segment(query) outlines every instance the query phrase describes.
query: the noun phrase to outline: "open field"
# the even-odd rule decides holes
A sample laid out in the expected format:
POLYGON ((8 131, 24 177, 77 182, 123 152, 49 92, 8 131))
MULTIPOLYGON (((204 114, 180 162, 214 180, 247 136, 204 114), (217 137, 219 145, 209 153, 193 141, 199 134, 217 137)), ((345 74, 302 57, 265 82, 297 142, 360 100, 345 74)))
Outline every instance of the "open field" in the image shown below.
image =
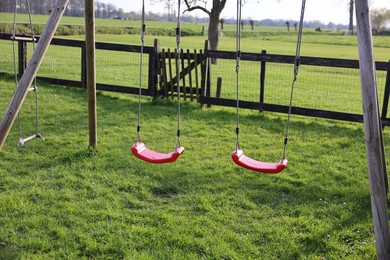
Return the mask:
MULTIPOLYGON (((126 20, 110 19, 106 19, 96 18, 96 26, 102 26, 125 27, 140 27, 140 20, 126 20)), ((176 28, 176 22, 147 21, 146 21, 149 28, 176 28)), ((85 24, 84 18, 80 17, 72 17, 64 16, 61 20, 61 24, 85 24)), ((190 28, 196 30, 200 32, 203 26, 206 27, 209 25, 205 23, 188 23, 182 22, 182 28, 190 28)), ((13 21, 13 13, 0 13, 0 23, 5 23, 3 22, 12 23, 13 21)), ((33 23, 46 23, 49 16, 43 15, 33 15, 33 23)), ((255 26, 254 29, 256 30, 273 31, 282 31, 286 29, 285 27, 272 27, 272 30, 268 27, 255 26)), ((22 23, 28 23, 29 19, 27 14, 17 14, 17 22, 22 23)), ((234 30, 235 26, 234 24, 225 24, 225 30, 234 30)), ((251 27, 248 25, 245 26, 249 29, 251 27)))
MULTIPOLYGON (((304 28, 304 35, 302 41, 303 46, 301 56, 327 57, 351 59, 358 59, 357 42, 357 36, 346 36, 343 31, 325 31, 320 33, 314 32, 314 28, 304 28)), ((293 55, 295 52, 295 45, 297 38, 297 33, 292 30, 287 32, 285 27, 255 27, 253 31, 249 30, 249 26, 247 26, 247 30, 243 30, 242 51, 249 52, 261 52, 261 50, 266 50, 270 53, 293 55)), ((375 59, 379 61, 389 61, 388 55, 390 46, 390 37, 376 36, 373 38, 375 50, 375 59)), ((97 34, 96 41, 111 42, 129 44, 140 44, 140 40, 139 35, 127 35, 97 34)), ((136 20, 96 19, 96 26, 115 27, 132 27, 137 28, 141 26, 140 21, 136 20)), ((197 49, 203 49, 206 36, 181 37, 182 48, 197 49)), ((162 48, 174 48, 175 44, 175 37, 159 35, 159 36, 147 35, 145 41, 146 45, 152 46, 154 38, 159 38, 162 48)), ((223 37, 223 32, 220 37, 219 50, 235 50, 235 41, 234 37, 223 37)), ((176 27, 176 23, 172 22, 168 22, 146 21, 147 28, 154 28, 171 29, 173 32, 176 27)), ((61 19, 61 24, 71 24, 84 25, 84 19, 76 17, 65 17, 61 19)), ((201 32, 203 26, 207 27, 207 24, 182 23, 182 28, 201 32)), ((0 13, 0 23, 12 23, 13 19, 13 14, 7 13, 0 13)), ((48 16, 41 15, 34 15, 33 18, 34 23, 46 23, 48 16)), ((17 19, 18 22, 28 22, 28 16, 24 14, 18 14, 17 19)), ((235 25, 227 24, 224 31, 230 32, 235 30, 235 25)), ((78 35, 74 36, 57 36, 66 38, 79 39, 84 39, 84 35, 78 35)))
MULTIPOLYGON (((16 122, 0 154, 0 259, 287 259, 375 259, 375 242, 371 212, 363 124, 292 116, 287 156, 289 163, 287 169, 278 175, 264 175, 239 168, 231 161, 230 154, 235 148, 235 109, 218 107, 201 108, 196 104, 182 103, 182 144, 187 150, 174 164, 156 165, 144 163, 131 155, 130 148, 136 137, 137 113, 137 97, 123 94, 98 93, 98 146, 96 150, 88 149, 87 96, 85 90, 75 89, 39 83, 40 113, 40 131, 47 138, 44 142, 34 140, 21 147, 16 146, 19 136, 18 126, 16 122)), ((275 113, 240 110, 241 145, 247 155, 260 160, 275 161, 280 160, 287 116, 275 113)), ((177 102, 170 100, 159 100, 152 102, 148 97, 142 97, 142 139, 150 148, 160 151, 172 151, 175 145, 177 102)), ((355 37, 336 35, 314 35, 308 33, 303 37, 302 55, 357 59, 357 45, 355 37)), ((114 81, 120 84, 137 84, 137 55, 123 57, 98 54, 99 79, 114 81)), ((265 48, 270 53, 294 55, 296 35, 282 33, 246 38, 242 41, 243 51, 258 52, 265 48)), ((50 69, 50 64, 57 62, 65 69, 64 76, 77 77, 79 70, 75 65, 80 53, 59 51, 56 46, 50 50, 41 72, 48 75, 59 72, 50 69)), ((25 136, 34 132, 34 99, 30 93, 21 111, 22 129, 25 136)), ((0 76, 0 115, 4 114, 15 88, 12 76, 0 76)), ((139 35, 97 35, 97 41, 139 44, 139 35)), ((378 60, 389 61, 389 38, 375 37, 375 53, 378 60)), ((12 73, 12 59, 11 44, 0 42, 0 71, 7 67, 12 73)), ((350 71, 337 71, 328 78, 312 78, 304 68, 297 83, 323 80, 332 82, 337 87, 345 82, 337 82, 338 74, 351 74, 350 71)), ((183 48, 203 48, 205 37, 182 37, 183 48)), ((243 65, 242 85, 251 85, 257 76, 243 65)), ((306 102, 316 94, 298 88, 295 101, 306 102)), ((234 51, 234 38, 222 37, 219 49, 234 51)), ((270 69, 276 79, 289 80, 291 76, 286 70, 270 69)), ((163 48, 175 46, 173 37, 158 37, 163 48)), ((353 109, 359 112, 359 87, 353 89, 353 109)), ((384 131, 385 147, 388 161, 390 132, 387 127, 384 131)), ((235 69, 220 65, 228 69, 225 73, 233 75, 235 69)), ((152 45, 153 37, 147 36, 147 45, 152 45)), ((82 39, 83 35, 66 38, 82 39)), ((345 99, 352 100, 352 95, 347 95, 345 99)), ((379 75, 382 84, 385 75, 379 75)))

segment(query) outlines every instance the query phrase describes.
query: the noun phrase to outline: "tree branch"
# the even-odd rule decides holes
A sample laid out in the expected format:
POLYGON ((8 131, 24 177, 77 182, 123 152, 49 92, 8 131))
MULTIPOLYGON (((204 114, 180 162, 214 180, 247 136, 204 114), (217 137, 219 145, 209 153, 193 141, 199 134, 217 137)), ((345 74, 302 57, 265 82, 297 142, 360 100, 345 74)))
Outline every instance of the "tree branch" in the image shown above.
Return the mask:
POLYGON ((187 8, 183 13, 187 12, 187 11, 189 12, 195 10, 200 10, 204 12, 208 15, 210 16, 211 14, 212 13, 205 8, 200 6, 192 6, 194 7, 187 8))
POLYGON ((219 1, 219 7, 218 10, 219 8, 218 12, 221 13, 225 6, 226 2, 226 0, 223 0, 219 1))
POLYGON ((194 10, 200 10, 204 12, 209 16, 211 16, 211 12, 204 7, 198 5, 194 6, 191 7, 189 3, 188 4, 188 0, 185 0, 184 3, 185 3, 187 8, 183 13, 188 12, 190 12, 194 10))

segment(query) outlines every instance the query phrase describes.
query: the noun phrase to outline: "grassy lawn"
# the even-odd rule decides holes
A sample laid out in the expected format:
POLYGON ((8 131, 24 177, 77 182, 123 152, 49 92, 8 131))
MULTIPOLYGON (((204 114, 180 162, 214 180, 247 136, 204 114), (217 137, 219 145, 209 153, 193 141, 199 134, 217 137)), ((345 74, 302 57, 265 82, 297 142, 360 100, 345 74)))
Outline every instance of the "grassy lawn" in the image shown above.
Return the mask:
MULTIPOLYGON (((88 149, 87 93, 83 90, 39 83, 40 113, 40 131, 47 140, 32 140, 22 147, 16 147, 20 134, 16 122, 0 154, 0 259, 287 259, 375 259, 375 241, 371 211, 363 124, 292 116, 287 156, 289 163, 287 169, 278 175, 265 175, 238 168, 229 157, 235 147, 235 109, 219 107, 201 108, 195 103, 183 103, 181 112, 182 144, 187 150, 174 164, 156 165, 145 163, 132 156, 130 149, 136 137, 137 113, 137 96, 98 92, 98 146, 96 150, 88 149)), ((264 161, 277 161, 281 158, 287 115, 274 113, 240 110, 241 145, 247 156, 264 161)), ((170 100, 159 100, 152 102, 148 97, 142 97, 142 140, 152 149, 164 152, 173 150, 176 143, 177 102, 170 100)), ((314 68, 302 68, 294 101, 306 104, 316 103, 321 94, 305 89, 302 85, 330 83, 336 88, 352 87, 350 92, 332 94, 354 101, 346 105, 361 113, 358 75, 348 70, 319 72, 314 68), (345 82, 338 80, 341 74, 348 74, 352 80, 345 82)), ((303 38, 302 55, 354 59, 358 58, 356 37, 337 35, 314 35, 308 32, 303 38)), ((125 84, 137 84, 137 57, 97 52, 99 80, 125 84)), ((263 49, 276 54, 294 54, 296 34, 279 33, 245 38, 242 42, 242 51, 259 52, 263 49)), ((51 48, 40 72, 46 75, 57 74, 71 79, 79 75, 79 53, 51 48), (53 67, 62 67, 63 72, 55 71, 53 67)), ((21 112, 22 129, 25 137, 34 132, 34 101, 31 93, 27 98, 21 112)), ((4 114, 15 88, 12 77, 0 76, 0 114, 4 114)), ((389 37, 374 37, 376 60, 388 61, 389 37)), ((97 41, 138 44, 140 40, 138 35, 97 35, 97 41)), ((12 73, 12 46, 1 41, 0 71, 7 67, 12 73)), ((279 84, 278 80, 290 81, 290 68, 271 68, 272 75, 269 84, 279 84)), ((182 47, 203 49, 205 37, 182 37, 182 47)), ((258 76, 243 62, 241 84, 250 86, 258 76)), ((234 68, 221 59, 215 74, 224 73, 226 81, 234 75, 234 68)), ((220 49, 234 51, 234 38, 224 37, 220 39, 220 49)), ((175 46, 174 37, 158 37, 163 48, 175 46)), ((390 132, 387 127, 384 131, 385 148, 388 160, 390 132)), ((334 105, 330 90, 325 89, 328 101, 321 101, 319 106, 334 105)), ((225 88, 222 94, 229 98, 233 89, 225 88)), ((380 74, 378 87, 383 87, 384 74, 380 74)), ((146 45, 152 45, 153 37, 148 35, 146 45)), ((65 38, 83 39, 83 35, 65 38)), ((251 97, 253 93, 249 91, 242 94, 251 97)), ((272 92, 270 98, 281 96, 272 92)))
MULTIPOLYGON (((16 122, 0 154, 0 185, 2 195, 0 199, 0 254, 8 258, 98 258, 187 259, 208 258, 221 259, 304 259, 375 258, 375 246, 371 214, 363 129, 361 124, 312 119, 293 116, 288 151, 289 167, 277 176, 263 175, 238 168, 229 157, 235 146, 234 124, 234 109, 222 108, 200 109, 197 105, 186 103, 182 105, 182 143, 187 150, 175 164, 159 165, 147 164, 133 157, 129 149, 135 138, 137 102, 134 96, 106 94, 98 94, 98 123, 99 143, 97 151, 88 150, 87 107, 85 91, 47 85, 42 85, 41 98, 40 130, 47 139, 43 142, 35 140, 22 147, 17 147, 18 133, 16 122)), ((266 161, 280 160, 286 115, 241 110, 241 145, 249 156, 266 161)), ((161 151, 171 151, 175 146, 176 104, 172 101, 162 100, 154 103, 144 97, 142 104, 143 141, 151 148, 161 151)), ((27 135, 33 131, 33 99, 28 97, 22 111, 23 132, 27 135)), ((11 78, 1 78, 0 111, 4 111, 14 88, 11 78)), ((385 141, 390 137, 386 128, 385 141)))

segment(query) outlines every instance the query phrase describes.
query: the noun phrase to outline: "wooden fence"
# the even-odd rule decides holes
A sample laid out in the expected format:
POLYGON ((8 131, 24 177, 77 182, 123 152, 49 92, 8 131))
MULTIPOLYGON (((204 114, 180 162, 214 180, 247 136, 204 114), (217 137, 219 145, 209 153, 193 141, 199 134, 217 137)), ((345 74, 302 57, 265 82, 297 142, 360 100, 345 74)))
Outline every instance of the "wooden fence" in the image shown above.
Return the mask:
MULTIPOLYGON (((143 50, 144 54, 148 57, 148 79, 147 88, 142 89, 142 95, 150 96, 175 97, 177 92, 177 76, 176 67, 177 57, 176 48, 173 52, 169 49, 160 49, 159 42, 156 38, 153 47, 145 46, 143 50)), ((202 50, 192 50, 181 51, 180 78, 180 89, 182 97, 186 100, 194 101, 198 101, 201 94, 201 77, 204 66, 204 56, 202 50)), ((71 47, 80 49, 80 57, 81 61, 80 74, 80 78, 72 80, 38 76, 37 78, 46 82, 59 85, 63 85, 81 88, 86 88, 86 55, 85 42, 77 40, 57 39, 53 38, 51 45, 71 47)), ((138 46, 96 42, 96 49, 117 52, 121 52, 140 53, 142 47, 138 46)), ((97 90, 134 94, 138 94, 139 90, 139 86, 121 86, 109 84, 105 84, 97 82, 97 90)), ((22 40, 18 42, 18 74, 23 75, 28 55, 27 50, 27 41, 22 40)), ((0 34, 0 40, 11 40, 11 34, 0 34)), ((38 42, 40 37, 37 37, 38 42)))
MULTIPOLYGON (((211 81, 210 59, 219 59, 233 60, 237 58, 235 52, 209 50, 206 42, 204 50, 182 50, 180 57, 180 92, 185 101, 197 101, 203 105, 218 105, 232 107, 236 106, 235 99, 221 98, 218 94, 213 97, 211 88, 216 87, 218 92, 218 82, 211 81)), ((175 98, 178 90, 177 83, 178 77, 176 69, 177 53, 168 49, 160 49, 159 43, 156 39, 153 47, 145 46, 144 52, 148 57, 148 77, 147 88, 142 88, 142 95, 156 97, 175 98)), ((243 108, 284 113, 288 113, 288 106, 264 102, 266 85, 265 81, 267 64, 293 64, 295 56, 267 54, 264 50, 262 53, 241 53, 241 60, 258 63, 260 67, 259 101, 240 100, 239 105, 243 108)), ((63 46, 80 49, 80 57, 81 63, 79 79, 66 80, 52 77, 38 77, 38 79, 54 84, 83 88, 86 88, 85 53, 85 45, 84 41, 57 39, 53 39, 51 45, 63 46)), ((292 113, 299 115, 358 122, 364 122, 361 114, 314 109, 309 107, 302 107, 292 106, 292 113)), ((313 57, 301 57, 301 64, 308 66, 348 68, 359 69, 359 60, 351 60, 313 57)), ((383 126, 390 126, 390 119, 387 115, 390 91, 390 62, 376 62, 376 70, 386 72, 386 79, 383 96, 381 116, 383 126)), ((106 50, 110 52, 123 52, 140 53, 142 47, 138 46, 96 42, 96 50, 106 50)), ((134 94, 138 94, 139 90, 138 86, 121 86, 110 84, 97 83, 97 90, 134 94)), ((27 54, 25 50, 26 42, 19 42, 19 74, 22 74, 27 54)), ((0 40, 10 41, 11 34, 0 34, 0 40)))
MULTIPOLYGON (((267 64, 273 63, 294 64, 296 56, 267 54, 265 50, 260 53, 241 53, 241 61, 248 61, 260 63, 260 96, 259 101, 248 101, 240 99, 238 107, 263 111, 269 111, 281 113, 288 113, 288 106, 264 102, 264 95, 266 86, 265 81, 267 64)), ((363 118, 362 114, 358 114, 343 112, 332 111, 293 106, 291 113, 298 115, 356 122, 363 122, 363 118)), ((300 57, 300 64, 308 66, 329 67, 359 69, 359 60, 354 60, 327 58, 308 57, 300 57)), ((376 71, 386 71, 386 79, 382 107, 381 117, 383 126, 390 126, 390 120, 387 116, 389 102, 390 88, 390 62, 376 62, 376 71)), ((203 85, 204 90, 202 95, 199 100, 201 104, 226 106, 227 107, 236 107, 237 103, 235 99, 229 99, 216 96, 212 97, 210 88, 214 85, 212 83, 203 85)), ((206 59, 221 59, 236 60, 236 52, 220 51, 214 51, 206 49, 204 53, 206 59)))

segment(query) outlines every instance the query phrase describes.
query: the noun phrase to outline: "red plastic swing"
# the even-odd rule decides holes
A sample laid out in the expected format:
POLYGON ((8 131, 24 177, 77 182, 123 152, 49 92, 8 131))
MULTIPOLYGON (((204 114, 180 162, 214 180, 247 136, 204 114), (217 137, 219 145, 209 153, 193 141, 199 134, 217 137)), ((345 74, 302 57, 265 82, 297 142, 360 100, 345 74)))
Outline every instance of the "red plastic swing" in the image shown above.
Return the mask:
POLYGON ((281 160, 277 163, 263 162, 255 160, 249 157, 245 156, 239 145, 239 80, 238 80, 240 64, 240 58, 241 54, 240 47, 241 29, 240 31, 241 11, 241 0, 237 0, 237 13, 236 36, 236 99, 237 103, 236 108, 236 136, 237 134, 236 148, 231 155, 232 159, 237 165, 253 171, 272 174, 276 174, 279 173, 285 169, 288 163, 287 159, 285 159, 286 147, 288 139, 288 134, 290 121, 290 117, 292 108, 292 102, 294 86, 295 82, 297 78, 298 71, 298 67, 300 62, 300 51, 302 32, 305 4, 306 0, 302 0, 301 14, 299 26, 299 30, 297 44, 295 59, 294 70, 294 77, 291 88, 289 109, 288 112, 288 117, 286 129, 286 133, 284 142, 283 155, 281 160))
MULTIPOLYGON (((145 32, 145 5, 143 0, 142 3, 142 28, 141 39, 142 43, 141 47, 140 64, 140 84, 138 98, 138 118, 137 135, 137 139, 136 143, 132 145, 131 150, 134 156, 144 161, 151 163, 159 164, 166 163, 170 163, 176 161, 179 156, 184 152, 184 147, 180 146, 180 83, 180 79, 181 78, 177 77, 178 92, 178 115, 177 146, 174 152, 168 153, 163 153, 157 152, 147 148, 144 143, 140 139, 140 124, 141 106, 142 84, 142 72, 144 40, 145 32)), ((180 49, 179 41, 180 37, 180 1, 178 1, 178 20, 176 33, 177 35, 177 50, 181 50, 180 49)), ((178 62, 176 62, 176 66, 177 71, 180 71, 180 52, 178 51, 178 62)), ((180 75, 180 72, 177 73, 180 75)))
POLYGON ((176 161, 176 160, 184 151, 184 147, 180 147, 175 150, 174 152, 168 153, 160 153, 149 149, 145 146, 143 142, 139 141, 138 140, 131 148, 133 155, 140 159, 150 163, 160 164, 165 163, 170 163, 176 161))
POLYGON ((275 174, 279 173, 284 170, 288 162, 286 158, 282 160, 277 163, 264 162, 258 161, 244 155, 243 150, 239 149, 235 149, 231 156, 234 162, 238 165, 247 169, 252 170, 258 172, 273 174, 275 174))

